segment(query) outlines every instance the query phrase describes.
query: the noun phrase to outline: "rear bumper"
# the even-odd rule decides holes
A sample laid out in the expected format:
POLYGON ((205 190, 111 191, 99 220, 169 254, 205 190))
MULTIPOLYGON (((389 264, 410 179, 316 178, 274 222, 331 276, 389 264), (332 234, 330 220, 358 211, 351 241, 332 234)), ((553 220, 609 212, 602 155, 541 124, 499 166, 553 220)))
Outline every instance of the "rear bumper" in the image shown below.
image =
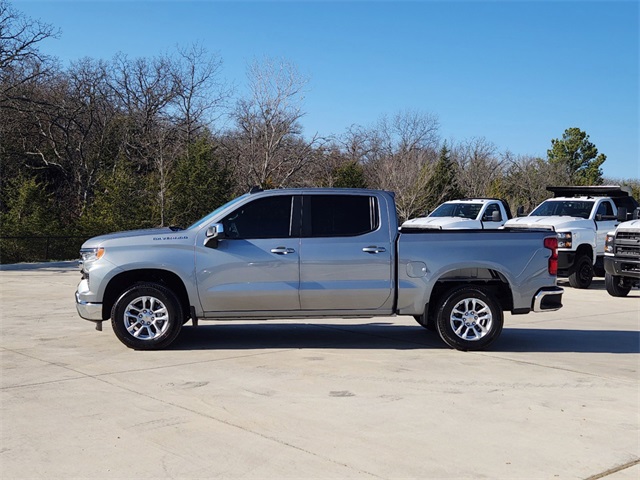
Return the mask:
POLYGON ((562 306, 562 297, 564 290, 560 287, 546 287, 539 290, 534 297, 533 302, 533 311, 537 312, 546 311, 554 311, 560 309, 562 306))

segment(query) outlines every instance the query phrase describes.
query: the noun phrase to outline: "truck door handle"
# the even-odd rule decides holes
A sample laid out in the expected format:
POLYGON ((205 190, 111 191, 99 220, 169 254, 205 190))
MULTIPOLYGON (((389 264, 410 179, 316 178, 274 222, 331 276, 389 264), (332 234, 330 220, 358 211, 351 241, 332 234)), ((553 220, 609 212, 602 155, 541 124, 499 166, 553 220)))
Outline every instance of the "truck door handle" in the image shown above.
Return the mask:
POLYGON ((386 251, 385 247, 369 246, 368 247, 361 248, 363 252, 373 254, 381 253, 386 251))
POLYGON ((295 250, 291 248, 281 247, 271 248, 270 252, 274 254, 282 255, 286 255, 291 253, 295 253, 295 250))

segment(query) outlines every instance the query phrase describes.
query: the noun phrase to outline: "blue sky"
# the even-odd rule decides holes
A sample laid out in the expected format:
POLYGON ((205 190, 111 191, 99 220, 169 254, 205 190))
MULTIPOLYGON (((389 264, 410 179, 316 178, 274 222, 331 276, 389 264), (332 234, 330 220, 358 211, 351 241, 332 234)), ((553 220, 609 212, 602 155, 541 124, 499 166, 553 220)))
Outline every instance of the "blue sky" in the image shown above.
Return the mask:
POLYGON ((241 94, 247 65, 256 57, 283 57, 295 63, 310 79, 304 106, 304 134, 342 134, 351 124, 370 125, 382 115, 409 109, 437 114, 443 139, 463 140, 480 136, 515 154, 546 156, 552 138, 560 138, 567 127, 578 127, 587 132, 600 151, 608 156, 603 168, 605 176, 616 178, 640 178, 639 32, 640 2, 548 1, 448 1, 377 2, 361 1, 218 2, 214 1, 58 1, 13 0, 14 7, 32 18, 39 18, 61 29, 61 38, 44 42, 40 49, 67 62, 84 57, 111 59, 116 52, 149 57, 198 42, 223 59, 223 77, 236 85, 241 94))

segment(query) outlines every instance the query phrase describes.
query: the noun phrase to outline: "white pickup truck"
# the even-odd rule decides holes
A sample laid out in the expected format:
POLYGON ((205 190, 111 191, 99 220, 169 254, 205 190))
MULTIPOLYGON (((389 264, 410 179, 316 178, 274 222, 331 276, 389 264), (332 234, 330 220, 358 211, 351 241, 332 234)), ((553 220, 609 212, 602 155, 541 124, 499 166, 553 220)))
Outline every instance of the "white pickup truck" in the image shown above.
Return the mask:
POLYGON ((604 260, 606 289, 611 296, 620 297, 627 296, 632 288, 640 286, 640 218, 640 210, 636 209, 633 220, 620 223, 616 230, 607 234, 605 245, 605 256, 604 260))
POLYGON ((467 229, 497 229, 503 226, 506 221, 512 217, 509 206, 505 200, 490 198, 470 198, 449 201, 443 203, 427 216, 407 220, 402 224, 402 228, 429 229, 450 230, 467 229))
POLYGON ((510 229, 525 228, 539 228, 555 231, 558 238, 559 256, 558 275, 568 277, 571 287, 584 289, 590 287, 594 275, 604 276, 605 236, 619 225, 618 210, 621 206, 627 212, 633 212, 638 205, 637 201, 630 195, 630 189, 618 186, 572 186, 568 187, 546 187, 555 197, 542 202, 528 216, 511 219, 505 223, 504 228, 510 229))
POLYGON ((282 189, 249 193, 230 202, 185 229, 171 228, 123 232, 92 238, 81 249, 83 276, 76 293, 76 304, 79 315, 100 325, 110 317, 114 332, 126 346, 137 349, 162 349, 175 340, 186 320, 196 325, 198 320, 342 317, 413 316, 421 326, 438 331, 445 344, 460 350, 486 349, 499 337, 503 326, 503 311, 519 314, 560 309, 563 290, 556 286, 557 238, 551 231, 399 231, 394 196, 391 192, 354 189, 282 189))

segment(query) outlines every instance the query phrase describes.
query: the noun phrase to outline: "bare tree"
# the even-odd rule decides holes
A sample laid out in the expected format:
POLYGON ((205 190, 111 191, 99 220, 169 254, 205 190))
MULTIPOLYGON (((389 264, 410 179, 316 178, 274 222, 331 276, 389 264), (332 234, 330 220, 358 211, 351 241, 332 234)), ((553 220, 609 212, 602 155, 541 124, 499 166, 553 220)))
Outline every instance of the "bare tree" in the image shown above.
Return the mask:
POLYGON ((398 215, 402 221, 424 211, 427 204, 427 187, 433 171, 432 167, 437 158, 437 151, 439 122, 435 115, 414 111, 397 112, 392 118, 383 116, 374 127, 369 130, 366 135, 357 137, 351 136, 352 141, 358 138, 365 138, 364 145, 352 145, 352 151, 362 152, 367 175, 367 182, 370 186, 395 192, 398 215))
POLYGON ((464 196, 471 197, 482 197, 492 195, 492 190, 496 181, 502 177, 502 162, 498 156, 496 146, 484 138, 473 138, 452 146, 451 157, 458 163, 458 186, 464 196))
POLYGON ((310 141, 303 140, 300 122, 305 113, 302 108, 303 95, 308 79, 299 73, 295 65, 284 61, 266 60, 261 62, 255 61, 248 67, 249 92, 248 96, 239 100, 232 115, 237 127, 231 147, 236 160, 237 176, 245 186, 258 185, 272 187, 281 187, 288 183, 313 160, 313 147, 319 143, 318 136, 313 136, 310 141))
POLYGON ((36 170, 54 186, 58 194, 65 197, 70 205, 65 211, 72 215, 81 215, 98 178, 99 171, 103 169, 112 152, 107 152, 113 140, 111 128, 115 113, 107 95, 105 66, 100 62, 85 59, 73 64, 67 72, 59 72, 55 75, 49 75, 46 86, 34 86, 29 91, 28 101, 23 103, 20 109, 16 109, 10 120, 13 126, 20 124, 21 159, 24 166, 31 170, 36 170))
POLYGON ((7 0, 0 0, 0 93, 0 105, 6 101, 11 92, 24 84, 34 80, 48 71, 50 58, 39 51, 38 44, 48 38, 58 38, 59 31, 50 25, 37 20, 31 19, 12 8, 7 0))
POLYGON ((563 185, 569 183, 569 175, 563 165, 554 164, 537 157, 522 155, 515 155, 507 151, 504 155, 503 162, 506 166, 506 171, 503 190, 513 206, 523 206, 527 213, 544 200, 549 197, 549 193, 545 188, 550 185, 563 185))
POLYGON ((176 124, 178 124, 186 145, 191 144, 204 128, 211 125, 222 115, 226 102, 232 94, 232 89, 221 80, 222 61, 219 57, 209 54, 203 46, 198 44, 194 44, 187 48, 179 47, 172 63, 172 74, 175 92, 174 102, 177 112, 176 124))
POLYGON ((172 121, 171 106, 178 96, 178 88, 170 72, 175 71, 174 64, 169 56, 163 55, 149 59, 143 58, 129 59, 126 55, 118 54, 111 63, 109 83, 118 108, 126 119, 126 126, 124 134, 124 153, 131 163, 154 174, 149 178, 155 183, 146 187, 156 191, 157 221, 161 226, 165 223, 166 196, 168 185, 168 177, 177 152, 178 133, 172 121))

